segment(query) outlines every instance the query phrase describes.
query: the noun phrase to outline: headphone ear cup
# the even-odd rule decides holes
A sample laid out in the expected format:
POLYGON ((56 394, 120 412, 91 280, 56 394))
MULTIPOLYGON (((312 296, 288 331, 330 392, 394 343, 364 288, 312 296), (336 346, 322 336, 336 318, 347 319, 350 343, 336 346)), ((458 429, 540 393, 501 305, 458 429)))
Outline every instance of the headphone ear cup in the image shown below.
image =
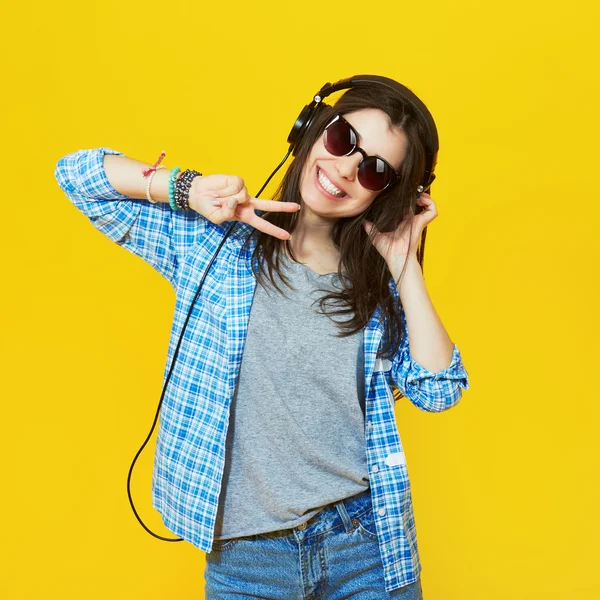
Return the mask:
POLYGON ((297 147, 310 116, 313 110, 312 105, 306 105, 297 118, 289 134, 287 140, 293 147, 292 153, 295 157, 297 147))
POLYGON ((310 128, 315 119, 315 117, 323 108, 323 103, 316 104, 314 101, 310 104, 305 106, 296 120, 288 136, 287 142, 292 145, 292 155, 295 156, 297 151, 298 146, 310 128))

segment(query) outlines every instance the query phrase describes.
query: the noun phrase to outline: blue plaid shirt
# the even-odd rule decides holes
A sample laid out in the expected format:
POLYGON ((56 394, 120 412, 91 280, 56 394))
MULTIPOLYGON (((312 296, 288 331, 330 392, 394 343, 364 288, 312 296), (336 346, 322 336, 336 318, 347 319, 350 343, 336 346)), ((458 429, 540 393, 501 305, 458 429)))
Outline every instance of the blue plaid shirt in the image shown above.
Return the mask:
MULTIPOLYGON (((168 529, 206 553, 211 551, 224 463, 229 408, 239 372, 256 281, 249 259, 256 242, 242 251, 243 240, 253 231, 249 225, 239 222, 224 244, 206 278, 193 309, 163 401, 152 475, 152 502, 168 529)), ((387 592, 416 581, 421 571, 407 465, 395 417, 396 387, 420 410, 439 413, 456 405, 470 382, 456 344, 450 366, 435 374, 411 359, 404 317, 405 341, 391 361, 376 356, 384 335, 379 306, 364 330, 364 374, 366 401, 365 434, 371 493, 387 592)), ((59 159, 54 175, 64 193, 101 233, 150 264, 173 285, 176 293, 176 306, 164 375, 166 379, 184 322, 204 271, 231 222, 215 225, 193 211, 172 211, 168 203, 152 204, 145 200, 134 200, 116 191, 107 179, 103 164, 103 154, 124 154, 106 147, 77 151, 59 159)), ((395 281, 390 277, 390 288, 399 304, 395 281)))

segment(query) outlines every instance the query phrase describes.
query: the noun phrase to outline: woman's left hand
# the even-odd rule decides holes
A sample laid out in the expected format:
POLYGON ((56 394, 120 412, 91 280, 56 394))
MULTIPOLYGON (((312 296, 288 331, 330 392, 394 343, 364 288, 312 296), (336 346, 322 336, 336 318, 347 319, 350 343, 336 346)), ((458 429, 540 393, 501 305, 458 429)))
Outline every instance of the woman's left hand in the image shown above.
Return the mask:
MULTIPOLYGON (((422 193, 417 203, 426 209, 414 216, 410 225, 402 221, 396 231, 388 233, 376 232, 372 240, 374 246, 390 267, 405 259, 410 255, 416 255, 422 231, 427 226, 438 216, 437 208, 433 199, 426 193, 422 193)), ((373 223, 364 219, 363 224, 368 235, 373 227, 373 223)))

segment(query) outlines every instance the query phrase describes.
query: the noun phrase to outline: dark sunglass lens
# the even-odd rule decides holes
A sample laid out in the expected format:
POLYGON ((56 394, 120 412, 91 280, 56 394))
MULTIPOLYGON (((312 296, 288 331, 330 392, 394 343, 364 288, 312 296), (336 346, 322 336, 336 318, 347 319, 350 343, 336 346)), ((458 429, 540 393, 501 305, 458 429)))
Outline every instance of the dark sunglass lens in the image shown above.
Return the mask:
POLYGON ((347 123, 341 120, 337 120, 326 128, 324 134, 324 144, 327 151, 336 156, 344 156, 353 150, 357 142, 356 136, 347 123))
POLYGON ((392 171, 386 163, 380 159, 373 157, 369 157, 360 163, 358 171, 358 179, 362 186, 372 191, 378 191, 383 190, 389 184, 392 179, 393 175, 392 171))

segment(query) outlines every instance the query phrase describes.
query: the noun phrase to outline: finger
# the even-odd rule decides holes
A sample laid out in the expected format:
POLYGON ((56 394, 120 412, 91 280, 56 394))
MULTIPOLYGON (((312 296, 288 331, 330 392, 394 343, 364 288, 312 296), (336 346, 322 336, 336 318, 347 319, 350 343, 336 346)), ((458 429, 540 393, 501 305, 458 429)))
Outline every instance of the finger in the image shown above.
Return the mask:
POLYGON ((437 214, 437 206, 435 202, 435 201, 430 198, 429 197, 424 204, 428 212, 432 213, 437 214))
POLYGON ((222 198, 214 197, 212 193, 208 195, 197 196, 197 201, 207 201, 211 203, 214 207, 219 208, 223 206, 227 206, 227 200, 222 198))
POLYGON ((250 216, 246 222, 256 229, 265 233, 286 241, 291 238, 291 234, 285 230, 263 219, 254 213, 250 216))
POLYGON ((255 207, 260 210, 270 212, 295 212, 301 209, 301 205, 293 202, 283 202, 279 201, 258 199, 254 197, 249 197, 255 207))
POLYGON ((222 199, 221 202, 223 214, 225 216, 225 220, 230 220, 236 218, 237 200, 237 196, 232 196, 228 199, 222 199))
POLYGON ((232 181, 226 185, 222 188, 214 191, 221 197, 225 197, 233 195, 241 192, 241 190, 245 188, 245 186, 242 178, 238 176, 231 176, 232 181))
POLYGON ((245 186, 241 191, 228 198, 216 199, 221 200, 221 204, 224 210, 225 215, 228 220, 235 218, 239 218, 237 215, 237 209, 238 205, 247 204, 250 197, 245 186))
POLYGON ((248 202, 250 198, 251 198, 245 185, 240 189, 240 191, 234 194, 235 198, 236 198, 237 204, 244 204, 248 202))
POLYGON ((235 208, 239 205, 247 204, 250 197, 245 186, 240 192, 234 194, 228 198, 226 197, 219 198, 221 201, 223 206, 233 211, 233 215, 235 212, 235 208))

